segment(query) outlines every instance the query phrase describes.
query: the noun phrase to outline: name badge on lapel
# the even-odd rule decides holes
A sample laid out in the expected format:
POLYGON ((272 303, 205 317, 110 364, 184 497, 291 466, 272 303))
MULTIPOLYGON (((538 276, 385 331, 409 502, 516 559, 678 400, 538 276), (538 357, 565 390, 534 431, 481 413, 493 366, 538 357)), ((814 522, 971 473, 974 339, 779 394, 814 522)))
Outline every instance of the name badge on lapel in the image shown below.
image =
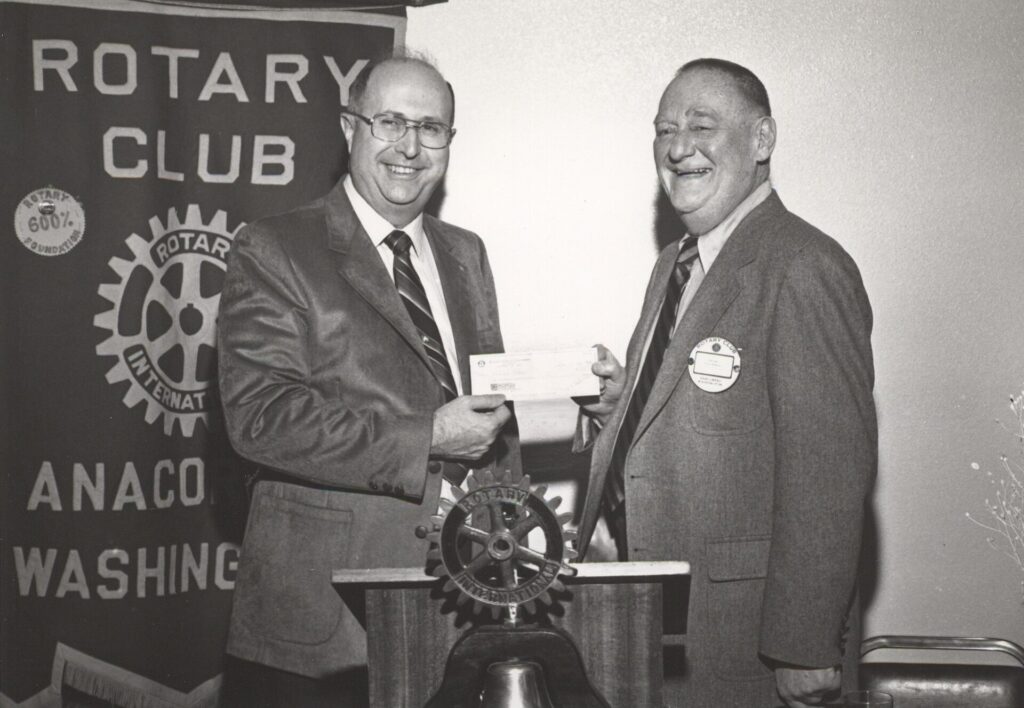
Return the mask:
POLYGON ((688 369, 691 380, 702 390, 713 393, 721 392, 730 388, 738 379, 741 368, 741 359, 738 348, 724 338, 718 337, 709 337, 699 342, 690 353, 688 361, 688 369))

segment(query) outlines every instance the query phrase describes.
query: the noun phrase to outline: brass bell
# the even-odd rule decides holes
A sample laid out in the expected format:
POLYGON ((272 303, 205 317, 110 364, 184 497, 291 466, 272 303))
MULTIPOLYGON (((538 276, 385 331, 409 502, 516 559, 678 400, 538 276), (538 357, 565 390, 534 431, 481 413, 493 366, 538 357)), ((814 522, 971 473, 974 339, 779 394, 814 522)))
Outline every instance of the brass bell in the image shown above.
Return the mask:
POLYGON ((484 687, 481 693, 480 708, 553 708, 544 679, 542 667, 536 663, 528 661, 513 660, 493 663, 488 667, 484 687))

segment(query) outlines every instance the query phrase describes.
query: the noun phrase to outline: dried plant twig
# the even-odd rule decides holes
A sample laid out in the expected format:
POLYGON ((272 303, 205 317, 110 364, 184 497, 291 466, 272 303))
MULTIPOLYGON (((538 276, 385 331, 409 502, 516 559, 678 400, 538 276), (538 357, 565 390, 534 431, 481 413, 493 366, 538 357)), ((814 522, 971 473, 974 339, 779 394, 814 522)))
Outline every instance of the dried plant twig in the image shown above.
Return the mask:
MULTIPOLYGON (((1015 420, 1009 426, 1002 421, 997 421, 1004 429, 1013 434, 1018 450, 1020 461, 1012 459, 1004 454, 999 456, 1001 469, 997 475, 990 471, 984 472, 995 489, 994 500, 986 497, 985 504, 991 517, 984 520, 976 518, 968 512, 966 516, 970 521, 993 534, 987 538, 988 544, 1014 561, 1024 574, 1024 463, 1024 388, 1018 396, 1010 395, 1010 407, 1015 420)), ((982 471, 980 463, 972 462, 970 466, 974 471, 982 471)), ((1021 596, 1024 603, 1024 579, 1021 585, 1021 596)))

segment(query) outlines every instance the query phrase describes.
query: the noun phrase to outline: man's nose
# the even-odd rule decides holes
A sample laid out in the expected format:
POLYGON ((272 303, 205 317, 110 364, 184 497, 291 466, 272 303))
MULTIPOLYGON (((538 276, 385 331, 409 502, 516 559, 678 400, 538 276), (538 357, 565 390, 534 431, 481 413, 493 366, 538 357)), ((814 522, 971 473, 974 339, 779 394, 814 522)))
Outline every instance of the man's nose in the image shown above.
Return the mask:
POLYGON ((421 147, 418 129, 413 126, 408 126, 406 132, 396 144, 396 149, 404 156, 410 159, 415 157, 419 154, 421 147))
POLYGON ((678 162, 692 155, 695 150, 695 142, 690 131, 685 130, 681 130, 674 135, 668 149, 668 156, 671 161, 678 162))

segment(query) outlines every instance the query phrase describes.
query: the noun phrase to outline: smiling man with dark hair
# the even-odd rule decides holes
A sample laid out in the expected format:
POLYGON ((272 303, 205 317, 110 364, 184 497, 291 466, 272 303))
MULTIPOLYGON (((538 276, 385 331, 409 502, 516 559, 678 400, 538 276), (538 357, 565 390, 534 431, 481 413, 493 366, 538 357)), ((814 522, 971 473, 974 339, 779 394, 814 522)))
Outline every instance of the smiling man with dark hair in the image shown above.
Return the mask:
POLYGON ((834 240, 787 211, 769 183, 769 163, 777 136, 764 85, 748 69, 719 59, 700 59, 684 65, 665 89, 655 118, 654 159, 660 182, 682 223, 682 237, 663 251, 655 266, 624 368, 605 349, 593 372, 604 379, 601 400, 584 408, 577 443, 579 450, 593 442, 591 474, 579 534, 586 559, 685 560, 692 564, 684 671, 673 671, 666 684, 667 705, 751 708, 784 704, 791 708, 823 705, 855 682, 859 643, 856 581, 865 503, 876 469, 877 426, 872 395, 871 310, 856 265, 834 240))

